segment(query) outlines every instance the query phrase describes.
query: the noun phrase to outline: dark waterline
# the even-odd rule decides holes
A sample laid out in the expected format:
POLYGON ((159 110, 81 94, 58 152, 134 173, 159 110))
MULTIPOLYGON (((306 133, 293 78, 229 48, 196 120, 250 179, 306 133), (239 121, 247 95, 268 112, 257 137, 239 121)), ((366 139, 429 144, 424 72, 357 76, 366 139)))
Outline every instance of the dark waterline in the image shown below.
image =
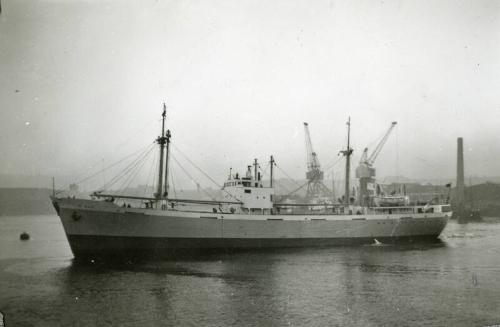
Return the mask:
POLYGON ((484 223, 461 225, 451 222, 442 234, 442 242, 431 244, 391 245, 279 250, 208 255, 172 260, 135 260, 127 262, 81 263, 74 261, 58 218, 54 216, 0 217, 0 310, 5 315, 7 326, 108 325, 154 326, 159 325, 186 326, 328 326, 341 325, 376 326, 391 325, 406 326, 480 326, 500 323, 500 242, 500 224, 484 223), (31 240, 24 242, 19 240, 19 234, 25 230, 31 234, 31 240))

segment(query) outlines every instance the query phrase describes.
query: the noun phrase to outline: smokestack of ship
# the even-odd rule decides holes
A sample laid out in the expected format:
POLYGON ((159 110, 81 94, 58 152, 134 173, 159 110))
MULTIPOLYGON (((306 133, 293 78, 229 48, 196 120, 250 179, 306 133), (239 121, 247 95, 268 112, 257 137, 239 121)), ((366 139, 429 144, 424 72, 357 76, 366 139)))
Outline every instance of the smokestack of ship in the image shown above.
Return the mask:
POLYGON ((465 189, 464 182, 464 166, 463 143, 463 138, 459 137, 457 140, 457 174, 456 183, 455 206, 455 214, 459 222, 465 222, 466 218, 464 212, 465 189))

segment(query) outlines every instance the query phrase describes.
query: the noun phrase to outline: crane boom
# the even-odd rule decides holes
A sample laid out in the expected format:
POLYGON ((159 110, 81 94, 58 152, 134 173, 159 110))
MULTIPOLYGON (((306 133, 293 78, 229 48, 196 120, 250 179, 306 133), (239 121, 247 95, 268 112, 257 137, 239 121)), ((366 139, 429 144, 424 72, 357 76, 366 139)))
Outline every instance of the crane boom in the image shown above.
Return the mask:
POLYGON ((370 165, 372 165, 381 151, 387 140, 390 134, 396 125, 398 123, 395 121, 391 123, 391 125, 375 149, 372 153, 366 160, 365 162, 370 165))
POLYGON ((373 196, 368 189, 368 185, 375 182, 376 171, 373 165, 377 157, 381 151, 394 127, 396 126, 397 122, 393 121, 391 125, 375 148, 375 149, 368 157, 368 148, 364 149, 359 165, 356 169, 356 175, 359 179, 359 188, 358 201, 360 205, 372 205, 370 196, 373 196))
POLYGON ((316 198, 321 195, 326 187, 322 183, 324 174, 320 167, 319 159, 318 158, 316 152, 314 152, 308 127, 308 123, 304 122, 305 138, 307 158, 307 165, 306 178, 308 182, 307 189, 306 198, 311 199, 316 198))
POLYGON ((311 170, 320 169, 320 164, 316 152, 314 152, 307 122, 304 122, 305 138, 306 147, 307 159, 307 166, 308 170, 311 170))

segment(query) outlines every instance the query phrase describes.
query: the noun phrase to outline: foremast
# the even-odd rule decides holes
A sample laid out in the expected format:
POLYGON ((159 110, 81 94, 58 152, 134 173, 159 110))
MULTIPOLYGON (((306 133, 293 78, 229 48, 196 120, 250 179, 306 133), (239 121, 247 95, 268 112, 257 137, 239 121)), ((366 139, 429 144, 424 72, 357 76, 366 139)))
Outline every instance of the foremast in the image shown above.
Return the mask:
POLYGON ((157 190, 154 196, 158 204, 162 200, 167 201, 168 193, 168 174, 169 152, 169 147, 171 135, 170 130, 165 131, 166 111, 166 106, 164 102, 163 106, 162 119, 162 125, 161 134, 156 140, 160 148, 159 168, 158 179, 158 183, 157 190), (164 165, 165 149, 166 147, 166 154, 165 163, 164 165))

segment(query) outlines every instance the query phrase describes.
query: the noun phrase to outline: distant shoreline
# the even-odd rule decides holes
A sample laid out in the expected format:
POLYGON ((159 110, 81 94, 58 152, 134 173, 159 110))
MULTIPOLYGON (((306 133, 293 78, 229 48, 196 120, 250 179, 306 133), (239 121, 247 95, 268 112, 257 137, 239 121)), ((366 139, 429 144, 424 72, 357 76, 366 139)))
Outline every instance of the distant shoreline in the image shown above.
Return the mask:
MULTIPOLYGON (((55 214, 55 211, 50 200, 52 194, 52 190, 48 188, 24 188, 26 187, 10 188, 2 187, 0 190, 0 216, 42 215, 47 214, 55 214)), ((495 183, 486 183, 466 187, 465 204, 467 208, 479 209, 481 216, 495 218, 500 217, 500 185, 495 183)), ((414 194, 418 194, 422 192, 428 192, 428 188, 436 189, 436 186, 414 185, 410 185, 408 189, 414 188, 414 194)), ((185 195, 189 193, 190 196, 195 196, 197 191, 185 191, 185 195)))

